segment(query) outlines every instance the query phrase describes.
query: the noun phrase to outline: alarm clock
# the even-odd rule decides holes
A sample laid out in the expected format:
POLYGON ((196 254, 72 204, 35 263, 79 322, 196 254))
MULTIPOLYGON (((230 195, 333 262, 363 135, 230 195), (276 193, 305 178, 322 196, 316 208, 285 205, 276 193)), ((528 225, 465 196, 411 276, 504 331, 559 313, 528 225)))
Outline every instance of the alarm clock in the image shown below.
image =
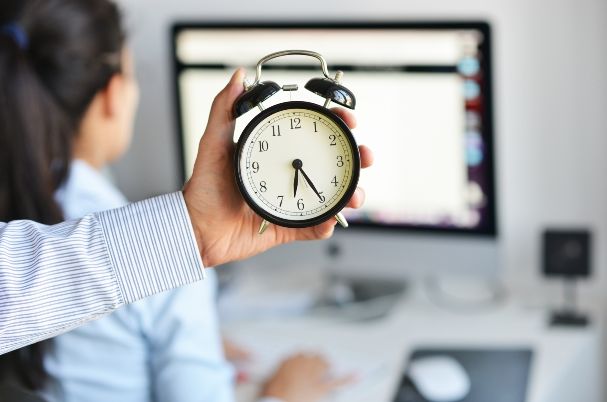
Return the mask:
POLYGON ((349 226, 341 211, 351 198, 357 186, 360 173, 360 158, 357 144, 352 133, 343 120, 328 108, 332 102, 353 110, 356 104, 355 95, 340 83, 343 73, 339 70, 334 77, 330 77, 325 59, 318 53, 305 50, 286 50, 267 55, 257 62, 255 80, 250 86, 245 82, 245 92, 234 102, 233 111, 235 119, 256 107, 261 111, 248 123, 239 137, 234 158, 236 182, 245 202, 262 218, 259 233, 263 233, 270 223, 286 227, 297 228, 313 226, 334 218, 344 227, 349 226), (315 57, 320 63, 324 77, 311 78, 305 85, 306 89, 325 99, 324 105, 303 101, 288 101, 265 108, 262 103, 280 91, 298 91, 297 85, 280 85, 271 81, 261 81, 262 66, 272 59, 293 55, 315 57))

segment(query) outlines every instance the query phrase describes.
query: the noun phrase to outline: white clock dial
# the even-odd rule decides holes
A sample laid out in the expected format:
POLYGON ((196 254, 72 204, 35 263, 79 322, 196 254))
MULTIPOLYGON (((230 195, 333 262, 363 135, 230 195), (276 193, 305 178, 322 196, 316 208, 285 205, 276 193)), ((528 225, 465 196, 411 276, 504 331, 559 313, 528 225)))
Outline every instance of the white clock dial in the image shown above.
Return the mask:
POLYGON ((326 214, 337 206, 343 204, 344 197, 351 196, 352 186, 356 184, 359 166, 358 153, 350 133, 344 131, 345 126, 328 113, 301 107, 303 108, 278 108, 275 112, 271 112, 262 119, 254 120, 245 130, 246 140, 239 147, 239 169, 241 190, 245 191, 253 204, 270 216, 283 221, 304 221, 316 219, 326 214))

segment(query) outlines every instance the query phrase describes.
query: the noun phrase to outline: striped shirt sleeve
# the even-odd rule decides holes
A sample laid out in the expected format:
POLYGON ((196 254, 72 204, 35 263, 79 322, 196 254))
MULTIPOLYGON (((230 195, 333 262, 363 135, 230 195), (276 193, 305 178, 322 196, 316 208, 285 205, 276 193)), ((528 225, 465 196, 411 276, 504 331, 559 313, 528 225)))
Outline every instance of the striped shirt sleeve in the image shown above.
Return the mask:
POLYGON ((182 194, 178 192, 153 198, 117 209, 89 215, 80 220, 47 226, 28 221, 0 222, 0 354, 55 336, 102 316, 127 303, 204 278, 204 269, 182 194))

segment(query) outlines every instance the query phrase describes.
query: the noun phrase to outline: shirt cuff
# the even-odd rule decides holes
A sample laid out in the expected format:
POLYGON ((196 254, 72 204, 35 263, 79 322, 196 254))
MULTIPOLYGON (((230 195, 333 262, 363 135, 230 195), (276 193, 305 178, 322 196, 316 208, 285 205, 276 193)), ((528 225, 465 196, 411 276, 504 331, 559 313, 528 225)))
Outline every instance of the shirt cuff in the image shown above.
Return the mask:
POLYGON ((130 303, 150 295, 200 280, 205 278, 204 268, 182 192, 175 192, 128 205, 125 207, 95 214, 102 228, 108 251, 125 303, 130 303))

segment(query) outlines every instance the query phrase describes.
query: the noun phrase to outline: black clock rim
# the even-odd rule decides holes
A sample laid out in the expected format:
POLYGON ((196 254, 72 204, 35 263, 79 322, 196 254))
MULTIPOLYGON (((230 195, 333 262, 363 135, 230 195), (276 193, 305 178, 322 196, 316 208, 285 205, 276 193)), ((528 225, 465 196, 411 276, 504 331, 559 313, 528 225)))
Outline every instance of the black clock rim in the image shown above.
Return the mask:
POLYGON ((350 129, 343 120, 329 109, 314 103, 303 101, 290 101, 278 104, 262 111, 251 120, 244 129, 239 138, 234 158, 235 174, 236 182, 240 192, 248 205, 254 212, 267 221, 284 227, 295 228, 311 227, 322 223, 332 218, 344 209, 356 190, 360 175, 360 157, 357 143, 350 129), (331 120, 341 129, 348 139, 351 149, 353 158, 352 179, 349 185, 340 201, 327 211, 314 218, 303 220, 291 220, 273 216, 258 206, 247 192, 245 188, 239 161, 247 139, 252 133, 253 128, 270 115, 288 109, 308 109, 320 113, 331 120))

